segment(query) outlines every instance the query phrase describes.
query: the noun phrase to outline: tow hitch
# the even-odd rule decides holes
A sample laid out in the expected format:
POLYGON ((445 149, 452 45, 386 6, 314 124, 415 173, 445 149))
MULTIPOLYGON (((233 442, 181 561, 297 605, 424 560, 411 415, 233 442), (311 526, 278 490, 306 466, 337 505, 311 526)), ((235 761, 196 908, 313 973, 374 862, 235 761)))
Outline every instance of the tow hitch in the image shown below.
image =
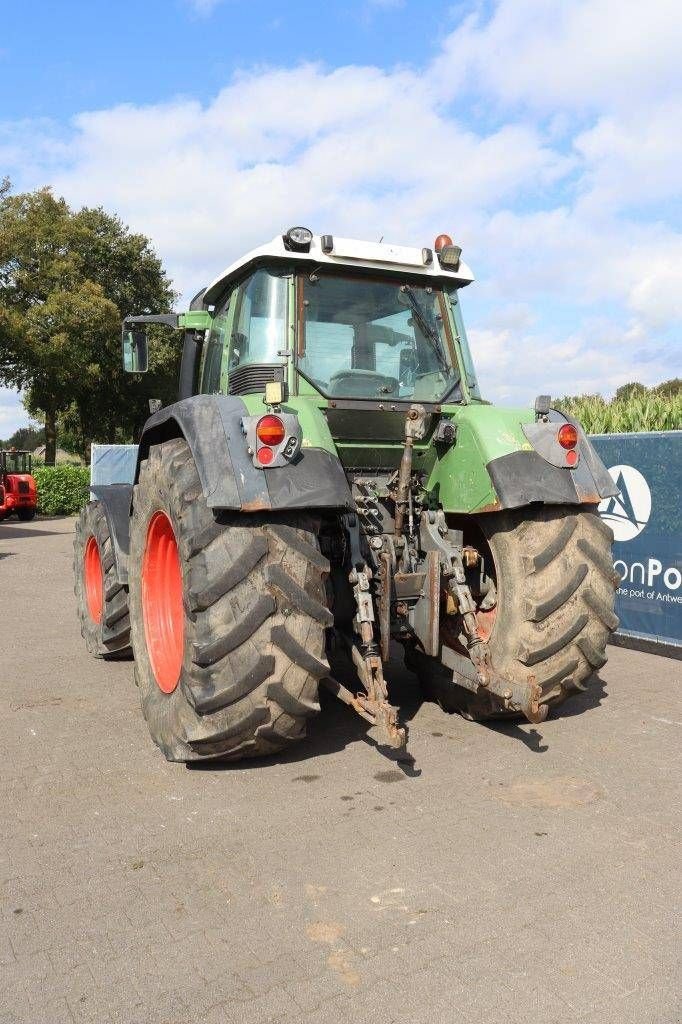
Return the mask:
MULTIPOLYGON (((360 640, 360 646, 350 645, 350 653, 364 691, 354 694, 338 681, 330 677, 323 680, 326 687, 345 703, 351 707, 376 730, 377 743, 398 750, 406 747, 407 733, 405 728, 398 725, 397 710, 389 701, 379 648, 374 637, 374 609, 370 588, 371 570, 364 562, 360 567, 352 569, 349 578, 354 594, 356 606, 355 628, 360 640)), ((356 540, 352 544, 356 558, 359 553, 357 518, 353 517, 355 521, 351 526, 351 537, 356 534, 356 540)))
POLYGON ((389 702, 387 688, 383 673, 381 651, 374 634, 375 619, 373 598, 370 587, 373 572, 363 559, 360 546, 360 529, 357 515, 351 515, 345 518, 350 541, 352 567, 348 578, 352 588, 355 604, 354 629, 360 644, 351 644, 348 649, 364 690, 354 694, 336 679, 329 677, 322 680, 326 688, 346 704, 351 707, 376 730, 377 745, 399 750, 405 749, 407 742, 407 729, 398 724, 398 710, 389 702))

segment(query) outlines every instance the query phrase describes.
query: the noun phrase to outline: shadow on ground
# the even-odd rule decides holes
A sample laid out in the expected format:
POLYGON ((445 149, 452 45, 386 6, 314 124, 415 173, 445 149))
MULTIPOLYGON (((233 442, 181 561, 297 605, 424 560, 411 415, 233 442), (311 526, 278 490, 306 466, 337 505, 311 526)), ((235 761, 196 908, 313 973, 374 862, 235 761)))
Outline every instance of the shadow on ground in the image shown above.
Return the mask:
MULTIPOLYGON (((386 667, 385 674, 390 683, 390 699, 400 710, 400 722, 408 727, 408 753, 380 747, 373 738, 371 728, 349 708, 321 687, 320 692, 321 715, 310 724, 307 737, 287 751, 270 757, 241 760, 237 762, 205 761, 187 763, 188 769, 194 771, 228 771, 234 769, 242 771, 269 765, 298 763, 338 752, 355 743, 363 742, 375 748, 385 759, 385 769, 393 772, 396 780, 402 775, 416 778, 422 773, 409 752, 409 725, 421 708, 423 703, 415 676, 406 668, 399 657, 393 657, 386 667)), ((465 728, 485 728, 519 741, 534 753, 544 753, 550 748, 538 726, 532 726, 523 719, 515 720, 496 719, 487 721, 466 723, 465 728)), ((600 706, 607 694, 603 680, 595 674, 589 682, 587 691, 575 694, 551 714, 552 721, 584 714, 600 706)), ((354 669, 347 659, 334 662, 333 675, 355 693, 359 688, 359 682, 354 669)), ((441 711, 444 728, 451 721, 462 722, 461 717, 441 711)), ((301 776, 301 781, 314 781, 318 776, 301 776)))
POLYGON ((70 532, 68 531, 46 530, 42 530, 36 527, 28 527, 24 525, 9 523, 6 521, 0 521, 0 541, 7 540, 13 540, 35 536, 52 536, 56 533, 70 532))
MULTIPOLYGON (((587 691, 575 693, 556 709, 550 712, 549 722, 584 714, 600 706, 604 698, 608 696, 604 681, 595 673, 588 682, 587 691)), ((531 726, 523 719, 514 720, 496 719, 478 723, 479 725, 498 733, 518 740, 535 753, 545 753, 549 748, 549 744, 543 742, 542 726, 531 726)))

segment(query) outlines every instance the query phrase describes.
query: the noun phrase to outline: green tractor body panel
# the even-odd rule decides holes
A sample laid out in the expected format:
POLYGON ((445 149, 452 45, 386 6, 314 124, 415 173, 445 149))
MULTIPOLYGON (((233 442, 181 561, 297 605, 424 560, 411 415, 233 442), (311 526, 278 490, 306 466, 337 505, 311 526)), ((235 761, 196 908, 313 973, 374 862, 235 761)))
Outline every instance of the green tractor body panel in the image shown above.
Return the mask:
MULTIPOLYGON (((535 424, 535 417, 530 409, 509 409, 477 402, 461 405, 446 405, 431 413, 428 435, 414 446, 414 468, 421 475, 425 495, 430 505, 450 514, 480 514, 537 502, 553 504, 598 502, 602 496, 599 486, 608 486, 608 480, 588 481, 583 494, 573 486, 574 469, 544 463, 524 432, 524 426, 535 424), (434 439, 435 425, 444 420, 450 421, 456 429, 456 441, 453 445, 441 446, 434 439), (521 501, 517 490, 504 486, 509 473, 516 479, 526 479, 521 501), (502 466, 501 485, 497 488, 490 471, 502 466), (516 456, 505 474, 504 469, 510 456, 516 456)), ((310 392, 291 397, 280 409, 297 417, 302 431, 302 458, 307 450, 320 449, 339 459, 344 471, 352 474, 396 472, 399 466, 404 446, 404 420, 407 409, 402 404, 391 409, 344 407, 345 403, 326 400, 308 386, 310 392)), ((241 396, 252 417, 265 413, 262 394, 241 396)), ((592 448, 583 434, 579 445, 585 454, 592 448)), ((555 431, 557 427, 546 424, 549 431, 555 431)))
POLYGON ((210 330, 212 321, 209 311, 188 311, 178 316, 178 326, 187 330, 210 330))
POLYGON ((508 409, 477 403, 459 407, 450 407, 446 410, 457 427, 457 443, 445 451, 435 462, 426 486, 428 491, 437 494, 438 502, 446 512, 469 513, 491 511, 504 507, 496 493, 486 467, 493 460, 520 451, 530 450, 531 446, 521 428, 521 423, 533 423, 534 417, 530 409, 508 409))

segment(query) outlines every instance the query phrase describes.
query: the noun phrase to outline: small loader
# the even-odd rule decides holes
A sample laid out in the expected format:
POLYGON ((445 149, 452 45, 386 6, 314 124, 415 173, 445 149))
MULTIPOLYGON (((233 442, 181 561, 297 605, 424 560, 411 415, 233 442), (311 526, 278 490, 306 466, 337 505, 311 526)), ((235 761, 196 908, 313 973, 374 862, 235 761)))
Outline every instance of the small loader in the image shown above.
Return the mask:
POLYGON ((30 521, 35 517, 37 509, 37 492, 36 481, 32 474, 32 456, 30 452, 13 448, 0 451, 0 521, 14 514, 22 521, 30 521))

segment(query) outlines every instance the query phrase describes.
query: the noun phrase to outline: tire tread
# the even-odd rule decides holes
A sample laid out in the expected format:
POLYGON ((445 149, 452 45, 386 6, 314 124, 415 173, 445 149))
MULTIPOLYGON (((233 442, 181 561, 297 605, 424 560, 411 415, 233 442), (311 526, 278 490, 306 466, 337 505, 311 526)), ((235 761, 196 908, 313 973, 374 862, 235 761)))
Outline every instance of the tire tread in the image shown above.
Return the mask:
POLYGON ((319 522, 307 512, 242 513, 209 509, 201 488, 196 468, 184 440, 178 439, 151 447, 134 492, 131 531, 131 565, 140 565, 148 520, 155 508, 164 508, 173 524, 184 569, 185 652, 179 684, 172 694, 162 694, 155 682, 146 651, 141 608, 140 578, 131 579, 131 622, 142 705, 152 736, 169 760, 192 762, 210 759, 232 760, 273 754, 305 736, 307 722, 319 711, 318 681, 329 670, 325 655, 325 629, 333 620, 325 601, 325 576, 330 568, 318 545, 319 522))

